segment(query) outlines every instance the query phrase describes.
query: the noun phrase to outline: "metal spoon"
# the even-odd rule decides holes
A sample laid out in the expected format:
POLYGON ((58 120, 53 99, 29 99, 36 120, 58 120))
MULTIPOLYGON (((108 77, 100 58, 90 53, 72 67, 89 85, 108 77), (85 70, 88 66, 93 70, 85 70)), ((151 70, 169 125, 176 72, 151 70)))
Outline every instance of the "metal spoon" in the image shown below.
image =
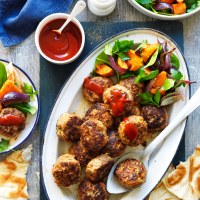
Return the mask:
MULTIPOLYGON (((138 151, 129 153, 121 157, 115 164, 112 168, 108 176, 107 185, 107 189, 109 193, 118 194, 118 193, 122 193, 128 191, 128 189, 120 185, 116 180, 113 174, 115 169, 118 164, 125 160, 129 158, 133 158, 139 160, 143 162, 148 172, 149 160, 149 158, 152 153, 158 146, 171 132, 178 124, 182 121, 192 112, 200 105, 200 88, 199 88, 188 102, 183 108, 173 121, 150 143, 146 148, 144 151, 138 151)), ((131 192, 134 194, 134 191, 131 192)))
POLYGON ((57 34, 61 35, 61 34, 63 30, 72 19, 74 18, 85 9, 86 5, 87 4, 83 1, 81 0, 77 2, 73 9, 71 13, 65 22, 60 28, 56 30, 52 30, 52 31, 57 33, 57 34))

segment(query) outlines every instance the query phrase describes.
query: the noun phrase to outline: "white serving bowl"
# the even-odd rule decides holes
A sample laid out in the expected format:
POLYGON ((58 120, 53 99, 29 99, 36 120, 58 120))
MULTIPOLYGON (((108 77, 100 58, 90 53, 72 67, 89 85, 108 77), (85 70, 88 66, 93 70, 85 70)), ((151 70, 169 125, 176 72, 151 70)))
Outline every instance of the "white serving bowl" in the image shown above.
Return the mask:
POLYGON ((41 50, 39 42, 39 38, 41 31, 45 25, 51 21, 55 20, 56 19, 66 19, 70 16, 68 14, 62 13, 56 13, 49 15, 42 20, 37 27, 35 34, 35 44, 37 48, 37 49, 41 56, 42 56, 47 60, 52 63, 62 65, 62 64, 66 64, 70 63, 75 60, 79 57, 84 47, 85 43, 85 33, 83 28, 81 24, 76 18, 72 19, 72 21, 79 29, 81 33, 82 38, 82 42, 79 50, 74 56, 69 59, 61 61, 53 59, 49 57, 41 50))
POLYGON ((199 11, 200 11, 200 7, 198 7, 193 11, 189 13, 185 13, 180 15, 169 15, 171 16, 165 15, 157 14, 152 11, 149 10, 144 7, 138 3, 134 0, 128 0, 129 3, 139 11, 148 16, 156 19, 165 20, 179 20, 190 16, 193 15, 199 11))

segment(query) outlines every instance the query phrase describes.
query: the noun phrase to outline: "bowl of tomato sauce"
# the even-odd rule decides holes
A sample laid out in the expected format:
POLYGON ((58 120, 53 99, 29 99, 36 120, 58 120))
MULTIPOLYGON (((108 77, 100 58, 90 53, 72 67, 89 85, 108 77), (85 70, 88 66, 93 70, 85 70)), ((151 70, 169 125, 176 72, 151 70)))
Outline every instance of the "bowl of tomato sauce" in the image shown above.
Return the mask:
POLYGON ((35 42, 37 49, 42 56, 47 60, 53 63, 58 64, 67 64, 73 61, 78 58, 82 51, 84 47, 85 41, 85 35, 84 30, 80 22, 75 18, 66 26, 60 35, 52 30, 55 30, 60 28, 64 23, 69 16, 68 14, 62 13, 54 13, 44 18, 39 24, 36 30, 35 35, 35 42))

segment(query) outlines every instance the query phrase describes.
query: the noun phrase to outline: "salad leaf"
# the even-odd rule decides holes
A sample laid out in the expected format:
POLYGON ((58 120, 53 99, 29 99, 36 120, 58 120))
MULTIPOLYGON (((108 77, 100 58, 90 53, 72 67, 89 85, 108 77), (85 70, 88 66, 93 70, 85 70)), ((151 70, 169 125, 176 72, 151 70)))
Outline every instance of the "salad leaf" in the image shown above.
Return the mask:
POLYGON ((4 83, 7 79, 7 73, 5 65, 1 62, 0 63, 0 89, 2 87, 4 83))
POLYGON ((149 104, 157 106, 159 106, 159 103, 158 102, 160 101, 159 96, 158 94, 154 96, 154 95, 149 92, 144 92, 146 93, 143 93, 139 95, 141 104, 149 104))
POLYGON ((171 54, 171 62, 172 66, 173 66, 177 69, 181 68, 180 67, 180 63, 178 58, 176 58, 178 57, 173 54, 171 54))
POLYGON ((140 50, 149 42, 147 40, 143 40, 141 44, 134 50, 136 51, 140 50))
POLYGON ((127 71, 125 74, 121 75, 121 79, 124 79, 130 77, 135 76, 135 73, 131 71, 127 71))
POLYGON ((160 104, 161 96, 160 92, 157 90, 156 89, 156 94, 154 96, 154 101, 159 105, 160 104))
POLYGON ((112 46, 111 48, 110 44, 107 44, 104 49, 104 53, 107 55, 111 55, 112 57, 112 46))
POLYGON ((114 45, 112 49, 112 53, 115 54, 121 52, 126 52, 131 49, 132 49, 134 42, 131 40, 121 40, 123 41, 116 40, 114 45))
POLYGON ((183 76, 183 74, 179 71, 172 69, 170 70, 172 78, 174 78, 176 80, 181 80, 183 76))
POLYGON ((0 144, 0 152, 2 152, 8 149, 9 145, 9 140, 1 139, 0 144))
POLYGON ((171 79, 166 79, 163 84, 162 87, 162 89, 166 91, 174 87, 175 80, 171 79))
POLYGON ((103 52, 105 51, 102 51, 97 57, 95 61, 95 66, 98 64, 106 64, 110 65, 108 58, 108 55, 103 52))
POLYGON ((24 93, 28 94, 32 100, 33 98, 34 100, 34 96, 37 94, 39 93, 36 91, 35 92, 32 86, 32 85, 29 84, 25 82, 23 84, 24 93))
POLYGON ((29 113, 33 115, 36 113, 37 109, 37 107, 33 106, 29 105, 31 104, 25 103, 15 103, 17 104, 12 104, 11 106, 16 108, 22 111, 22 112, 29 113))
POLYGON ((142 82, 153 79, 154 78, 158 75, 159 71, 160 70, 156 70, 152 71, 148 74, 146 74, 144 69, 143 68, 141 69, 140 70, 139 74, 135 80, 134 84, 135 83, 142 82))
POLYGON ((161 48, 158 47, 157 49, 151 57, 148 63, 146 63, 148 64, 143 67, 146 68, 153 65, 155 63, 158 56, 159 50, 161 48))
POLYGON ((126 61, 124 60, 129 60, 130 59, 128 55, 127 54, 123 52, 120 52, 116 54, 120 57, 121 60, 126 61))
POLYGON ((154 2, 151 0, 136 0, 137 2, 144 5, 151 4, 154 2))

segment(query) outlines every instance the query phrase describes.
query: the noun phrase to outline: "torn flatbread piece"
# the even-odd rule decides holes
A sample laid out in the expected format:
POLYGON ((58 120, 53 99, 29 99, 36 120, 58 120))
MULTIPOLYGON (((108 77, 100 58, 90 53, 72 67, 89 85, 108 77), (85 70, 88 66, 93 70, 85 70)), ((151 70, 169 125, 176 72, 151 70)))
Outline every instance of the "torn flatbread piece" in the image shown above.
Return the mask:
MULTIPOLYGON (((158 184, 150 194, 147 198, 146 200, 180 200, 180 199, 167 190, 165 186, 161 180, 158 184)), ((170 165, 170 166, 167 171, 164 177, 163 178, 167 177, 174 169, 173 165, 170 165)))
POLYGON ((170 173, 167 177, 163 179, 163 182, 167 189, 176 196, 184 200, 198 200, 200 197, 200 145, 198 145, 195 150, 193 154, 188 158, 186 162, 182 162, 178 165, 174 171, 170 173))
POLYGON ((28 168, 30 164, 32 147, 30 144, 26 149, 20 150, 14 152, 2 161, 0 163, 0 200, 25 200, 29 198, 27 191, 27 187, 26 176, 28 168))

